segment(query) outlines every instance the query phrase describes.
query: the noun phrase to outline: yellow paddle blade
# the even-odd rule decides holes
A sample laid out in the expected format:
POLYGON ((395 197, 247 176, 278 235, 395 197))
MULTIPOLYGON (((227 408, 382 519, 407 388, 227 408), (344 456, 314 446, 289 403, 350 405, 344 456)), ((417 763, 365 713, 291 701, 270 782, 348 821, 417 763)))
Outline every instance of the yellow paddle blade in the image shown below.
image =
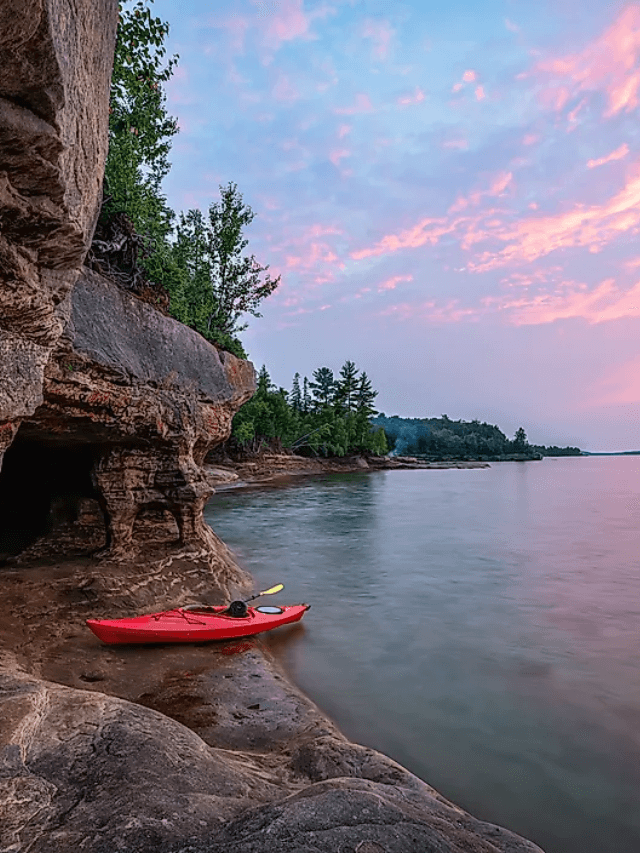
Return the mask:
POLYGON ((259 593, 255 597, 272 594, 276 593, 280 591, 284 588, 284 584, 280 583, 266 590, 259 593))

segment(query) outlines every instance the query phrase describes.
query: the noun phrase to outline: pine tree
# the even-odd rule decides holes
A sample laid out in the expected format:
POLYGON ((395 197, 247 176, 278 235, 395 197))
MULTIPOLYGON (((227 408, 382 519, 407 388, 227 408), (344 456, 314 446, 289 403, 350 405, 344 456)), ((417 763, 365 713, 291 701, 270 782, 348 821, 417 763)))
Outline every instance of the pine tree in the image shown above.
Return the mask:
POLYGON ((306 414, 310 411, 311 405, 311 399, 309 391, 309 383, 307 378, 305 375, 303 382, 302 410, 306 414))
POLYGON ((300 386, 300 374, 296 372, 293 379, 292 391, 289 396, 289 402, 294 411, 299 412, 302 410, 302 396, 300 386))
POLYGON ((273 386, 270 376, 265 365, 263 364, 258 374, 257 389, 257 395, 264 397, 270 392, 273 386))
POLYGON ((336 381, 332 371, 326 367, 322 367, 312 373, 315 381, 308 384, 313 393, 315 401, 319 406, 328 406, 333 402, 336 388, 336 381))
POLYGON ((354 362, 347 360, 340 371, 340 379, 337 384, 336 401, 341 405, 349 412, 355 409, 355 402, 358 384, 358 371, 354 362))
POLYGON ((366 414, 367 418, 377 415, 377 411, 372 405, 379 392, 373 390, 371 383, 367 376, 366 372, 363 371, 358 382, 355 393, 355 408, 358 414, 366 414))

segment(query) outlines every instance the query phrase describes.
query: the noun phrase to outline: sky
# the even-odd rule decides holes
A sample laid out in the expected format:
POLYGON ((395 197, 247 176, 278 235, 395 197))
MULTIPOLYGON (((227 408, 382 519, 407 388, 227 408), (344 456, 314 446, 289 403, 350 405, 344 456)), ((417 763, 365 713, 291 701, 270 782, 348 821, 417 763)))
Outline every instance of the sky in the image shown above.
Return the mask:
POLYGON ((256 368, 265 363, 275 384, 290 389, 294 372, 309 376, 321 365, 337 372, 347 358, 366 371, 379 395, 375 405, 388 415, 487 420, 511 436, 522 425, 531 443, 573 445, 592 451, 640 450, 640 3, 563 0, 399 0, 393 3, 357 0, 156 0, 151 9, 171 26, 167 49, 181 58, 167 89, 167 108, 180 124, 170 157, 173 167, 163 186, 173 210, 208 209, 219 197, 219 186, 234 182, 257 216, 246 231, 248 250, 282 282, 241 337, 256 368))

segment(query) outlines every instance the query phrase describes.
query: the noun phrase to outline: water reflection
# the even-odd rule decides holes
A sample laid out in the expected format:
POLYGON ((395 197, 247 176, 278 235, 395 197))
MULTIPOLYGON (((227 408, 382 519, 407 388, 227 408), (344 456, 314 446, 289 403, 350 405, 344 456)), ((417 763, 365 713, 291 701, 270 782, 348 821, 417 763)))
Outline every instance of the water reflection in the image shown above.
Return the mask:
POLYGON ((640 848, 640 744, 638 738, 640 710, 637 508, 640 497, 640 459, 551 459, 535 464, 493 464, 492 469, 384 472, 354 477, 340 476, 273 492, 220 494, 208 505, 208 519, 218 534, 234 548, 259 584, 286 583, 283 601, 309 601, 313 605, 294 644, 273 642, 298 682, 351 736, 388 753, 478 816, 503 824, 532 838, 550 853, 636 853, 640 848))

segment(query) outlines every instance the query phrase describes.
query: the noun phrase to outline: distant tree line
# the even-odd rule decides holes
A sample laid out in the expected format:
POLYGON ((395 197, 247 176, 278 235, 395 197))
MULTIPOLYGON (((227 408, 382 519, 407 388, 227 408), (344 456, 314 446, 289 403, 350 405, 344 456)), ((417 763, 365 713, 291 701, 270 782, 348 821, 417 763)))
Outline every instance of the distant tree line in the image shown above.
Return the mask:
POLYGON ((571 446, 563 447, 553 446, 531 445, 532 448, 543 456, 551 457, 568 456, 580 456, 584 454, 580 448, 571 446))
POLYGON ((233 455, 258 453, 266 449, 277 450, 287 449, 303 455, 342 456, 358 453, 384 455, 389 452, 384 429, 372 427, 371 418, 378 413, 373 405, 378 392, 374 390, 366 373, 358 370, 354 362, 347 360, 336 377, 331 369, 323 367, 313 371, 311 380, 296 373, 290 391, 274 386, 265 365, 259 371, 256 395, 236 413, 233 421, 231 438, 220 450, 233 455))
POLYGON ((489 460, 518 455, 533 459, 545 455, 580 455, 579 448, 546 448, 529 444, 524 428, 520 427, 516 432, 513 439, 509 439, 498 427, 475 419, 471 421, 453 420, 446 415, 436 418, 402 418, 380 414, 371 423, 384 428, 390 450, 397 455, 412 455, 436 460, 449 459, 472 459, 489 460))

